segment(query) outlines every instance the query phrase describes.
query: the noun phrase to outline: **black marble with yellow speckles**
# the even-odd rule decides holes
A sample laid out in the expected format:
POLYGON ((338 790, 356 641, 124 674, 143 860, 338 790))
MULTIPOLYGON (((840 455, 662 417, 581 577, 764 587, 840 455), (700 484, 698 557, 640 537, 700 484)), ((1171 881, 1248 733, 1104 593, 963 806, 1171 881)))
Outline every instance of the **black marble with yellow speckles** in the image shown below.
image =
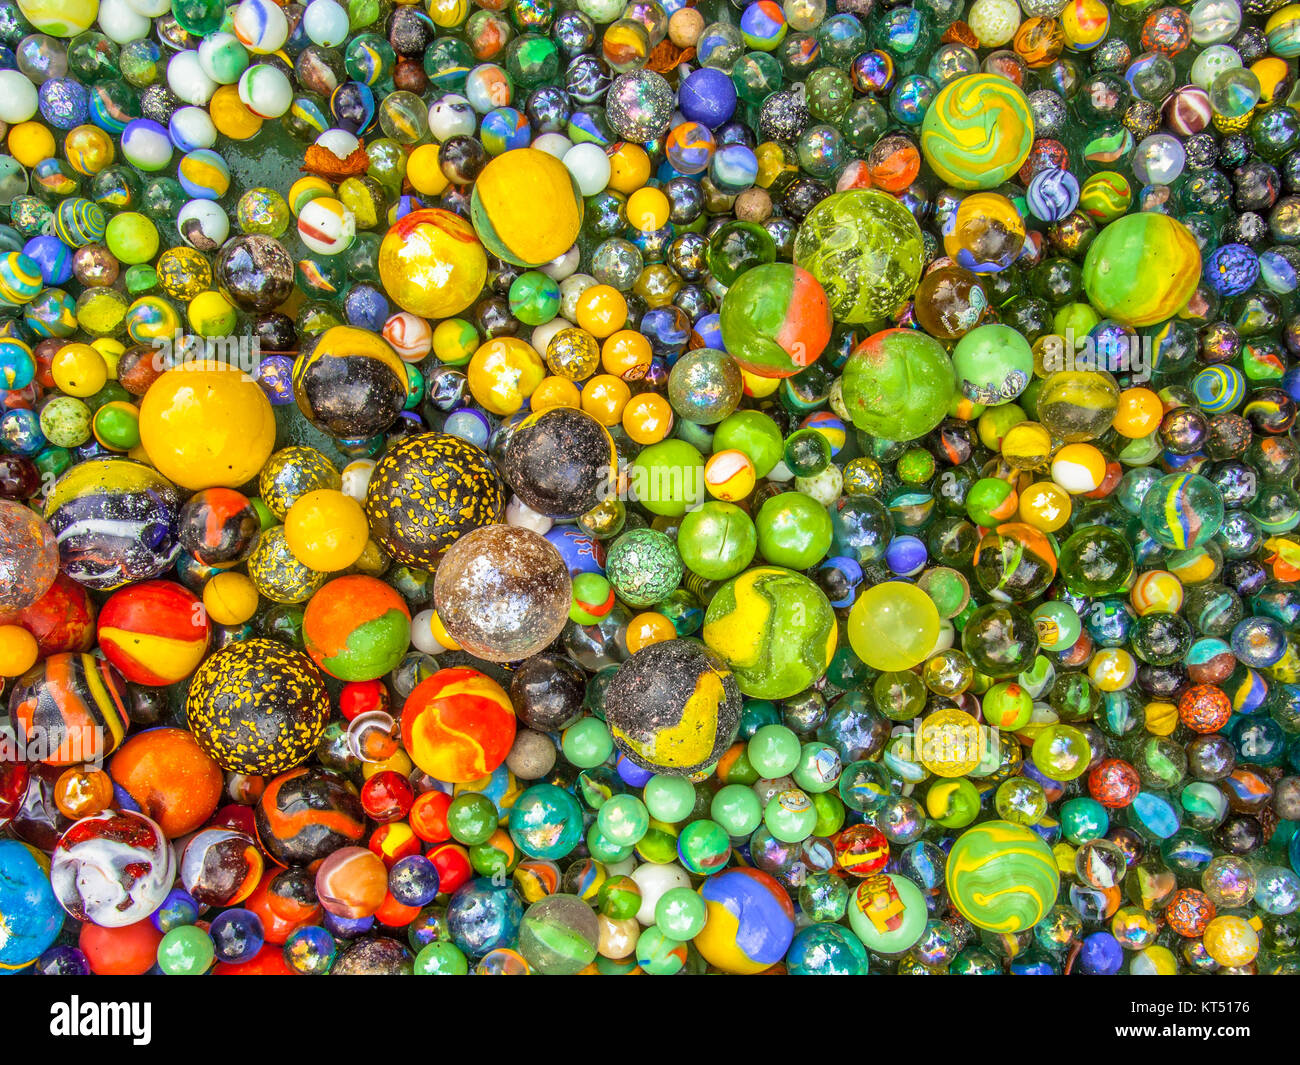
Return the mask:
POLYGON ((198 743, 224 770, 261 775, 280 773, 309 759, 329 719, 332 705, 322 676, 308 656, 271 639, 253 639, 225 647, 208 658, 192 678, 186 703, 187 722, 198 743))
POLYGON ((506 503, 503 485, 486 453, 458 437, 440 433, 427 433, 409 437, 391 448, 377 463, 368 486, 365 507, 374 540, 399 562, 433 571, 447 548, 465 533, 500 520, 506 503))

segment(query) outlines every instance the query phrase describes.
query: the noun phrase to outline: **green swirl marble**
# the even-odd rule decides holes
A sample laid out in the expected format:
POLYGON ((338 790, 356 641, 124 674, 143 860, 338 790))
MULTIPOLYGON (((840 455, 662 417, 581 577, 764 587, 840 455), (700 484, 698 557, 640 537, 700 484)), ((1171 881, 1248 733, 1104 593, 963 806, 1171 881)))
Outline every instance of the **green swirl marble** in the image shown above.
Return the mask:
POLYGON ((946 868, 946 883, 950 898, 961 914, 978 927, 1001 933, 1014 933, 1033 927, 1055 904, 1059 887, 1059 874, 1053 853, 1046 843, 1030 829, 1004 821, 993 821, 974 826, 958 837, 950 852, 946 868))

